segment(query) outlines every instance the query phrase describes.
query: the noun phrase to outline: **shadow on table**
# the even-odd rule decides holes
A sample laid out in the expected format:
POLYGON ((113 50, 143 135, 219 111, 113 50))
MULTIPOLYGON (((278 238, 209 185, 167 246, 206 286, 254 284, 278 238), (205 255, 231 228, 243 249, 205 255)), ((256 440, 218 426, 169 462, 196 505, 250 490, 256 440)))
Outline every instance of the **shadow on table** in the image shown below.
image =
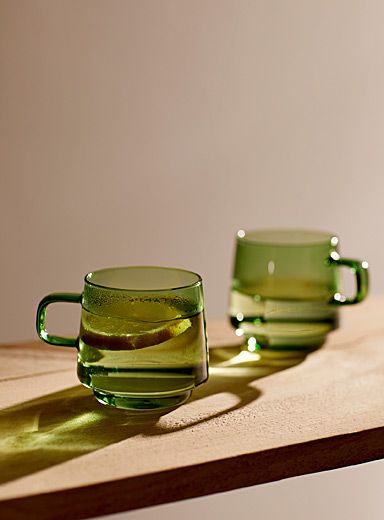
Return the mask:
POLYGON ((187 429, 197 425, 220 417, 245 406, 256 399, 261 395, 261 391, 252 383, 256 380, 295 366, 303 362, 310 353, 317 349, 274 351, 251 352, 239 350, 239 346, 229 347, 217 348, 210 350, 210 374, 208 382, 194 390, 189 403, 214 395, 222 393, 230 393, 237 399, 236 403, 224 411, 208 414, 201 418, 188 420, 177 426, 170 426, 163 422, 155 424, 151 431, 145 435, 158 435, 187 429))
POLYGON ((99 405, 91 393, 80 385, 34 399, 0 411, 0 484, 44 469, 99 449, 137 434, 157 421, 158 417, 144 418, 133 424, 132 419, 122 412, 99 405))
POLYGON ((206 414, 199 412, 197 419, 173 425, 171 420, 160 421, 161 415, 131 415, 124 411, 104 406, 98 403, 90 392, 80 385, 34 399, 0 411, 0 483, 4 483, 42 470, 138 435, 156 436, 179 431, 218 418, 245 406, 259 397, 260 391, 251 383, 259 377, 267 375, 264 366, 259 374, 254 366, 251 370, 243 369, 238 373, 233 373, 226 368, 213 368, 208 382, 195 390, 189 404, 216 394, 229 393, 236 397, 236 403, 224 410, 206 414))

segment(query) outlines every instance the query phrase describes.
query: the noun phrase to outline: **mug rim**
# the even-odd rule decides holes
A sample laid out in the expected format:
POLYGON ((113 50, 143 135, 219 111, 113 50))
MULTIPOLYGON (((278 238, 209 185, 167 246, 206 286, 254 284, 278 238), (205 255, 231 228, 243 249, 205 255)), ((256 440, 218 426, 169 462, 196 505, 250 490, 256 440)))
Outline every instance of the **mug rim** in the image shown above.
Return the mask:
POLYGON ((108 267, 95 270, 88 272, 84 277, 84 281, 87 285, 107 290, 127 292, 140 293, 157 293, 182 290, 184 289, 188 289, 202 285, 202 277, 197 273, 190 270, 179 268, 150 265, 134 265, 132 266, 124 266, 108 267), (140 270, 150 269, 168 271, 176 271, 189 274, 196 277, 196 281, 190 284, 173 286, 156 289, 134 289, 103 285, 92 281, 89 277, 97 273, 101 273, 109 271, 128 270, 132 269, 142 269, 140 270))
POLYGON ((308 247, 329 244, 335 247, 339 244, 339 239, 337 235, 331 232, 307 228, 262 228, 258 229, 241 229, 237 231, 236 237, 238 242, 244 242, 249 244, 270 247, 308 247), (288 240, 292 237, 296 234, 302 237, 301 241, 288 240), (283 238, 285 234, 285 239, 273 239, 273 237, 279 235, 283 238), (302 240, 304 236, 306 236, 306 240, 302 240))

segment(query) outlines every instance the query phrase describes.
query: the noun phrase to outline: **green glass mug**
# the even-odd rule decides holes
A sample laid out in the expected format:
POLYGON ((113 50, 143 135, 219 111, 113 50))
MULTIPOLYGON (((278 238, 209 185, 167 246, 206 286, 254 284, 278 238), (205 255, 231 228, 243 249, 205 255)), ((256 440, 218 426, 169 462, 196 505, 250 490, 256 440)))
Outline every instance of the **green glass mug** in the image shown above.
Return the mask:
POLYGON ((342 305, 357 304, 366 297, 368 290, 368 262, 341 258, 338 252, 338 238, 333 234, 318 231, 283 229, 249 231, 240 230, 237 234, 236 250, 230 298, 229 311, 231 323, 236 328, 236 335, 245 337, 244 348, 251 352, 261 349, 282 350, 312 349, 320 346, 326 340, 326 335, 338 326, 338 308, 342 305), (350 267, 356 278, 356 295, 352 298, 348 298, 341 293, 339 266, 350 267))
POLYGON ((136 412, 166 412, 184 403, 189 397, 194 387, 206 381, 208 377, 207 347, 205 327, 202 278, 197 274, 186 270, 160 267, 144 266, 109 268, 91 272, 85 276, 84 290, 82 294, 58 293, 48 295, 39 303, 36 323, 37 331, 41 339, 50 344, 75 347, 78 351, 77 373, 81 383, 92 390, 97 400, 101 403, 136 412), (77 338, 58 337, 47 332, 45 324, 47 305, 56 302, 71 302, 80 303, 82 308, 80 332, 77 338))

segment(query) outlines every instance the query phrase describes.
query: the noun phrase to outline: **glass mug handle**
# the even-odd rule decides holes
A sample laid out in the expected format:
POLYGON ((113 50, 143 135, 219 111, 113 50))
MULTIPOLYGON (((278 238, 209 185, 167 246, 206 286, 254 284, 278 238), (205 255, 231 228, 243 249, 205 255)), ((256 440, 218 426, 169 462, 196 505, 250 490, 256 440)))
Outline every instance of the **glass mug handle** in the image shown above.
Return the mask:
POLYGON ((41 300, 38 306, 36 320, 36 326, 37 332, 40 338, 47 343, 54 345, 76 347, 78 342, 77 338, 69 338, 51 335, 47 332, 45 323, 46 319, 46 309, 49 304, 58 302, 81 303, 82 301, 82 294, 78 293, 54 293, 46 296, 41 300))
POLYGON ((365 261, 362 262, 358 260, 342 258, 341 259, 338 253, 334 251, 326 261, 328 266, 345 266, 350 267, 356 278, 356 293, 354 298, 349 298, 339 293, 335 293, 331 302, 332 303, 341 305, 347 305, 359 303, 367 296, 369 284, 368 269, 368 263, 365 261))

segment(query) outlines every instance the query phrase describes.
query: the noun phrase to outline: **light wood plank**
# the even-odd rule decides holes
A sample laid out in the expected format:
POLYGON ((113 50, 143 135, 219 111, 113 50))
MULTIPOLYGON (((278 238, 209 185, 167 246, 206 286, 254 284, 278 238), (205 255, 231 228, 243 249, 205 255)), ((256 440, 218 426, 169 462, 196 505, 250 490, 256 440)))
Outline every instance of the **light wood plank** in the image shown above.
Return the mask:
MULTIPOLYGON (((195 390, 192 399, 185 405, 158 420, 137 420, 120 411, 100 406, 87 390, 78 385, 75 374, 75 352, 37 344, 33 342, 24 345, 0 347, 0 359, 7 364, 9 370, 1 373, 0 388, 4 397, 0 417, 0 516, 8 519, 29 517, 42 519, 83 518, 223 491, 302 474, 355 464, 384 457, 384 298, 380 297, 344 310, 342 327, 332 334, 324 347, 305 358, 287 361, 285 367, 274 364, 268 377, 263 370, 214 369, 208 383, 195 390)), ((212 354, 218 349, 215 360, 224 359, 232 344, 238 340, 224 322, 211 320, 208 325, 212 354)))

